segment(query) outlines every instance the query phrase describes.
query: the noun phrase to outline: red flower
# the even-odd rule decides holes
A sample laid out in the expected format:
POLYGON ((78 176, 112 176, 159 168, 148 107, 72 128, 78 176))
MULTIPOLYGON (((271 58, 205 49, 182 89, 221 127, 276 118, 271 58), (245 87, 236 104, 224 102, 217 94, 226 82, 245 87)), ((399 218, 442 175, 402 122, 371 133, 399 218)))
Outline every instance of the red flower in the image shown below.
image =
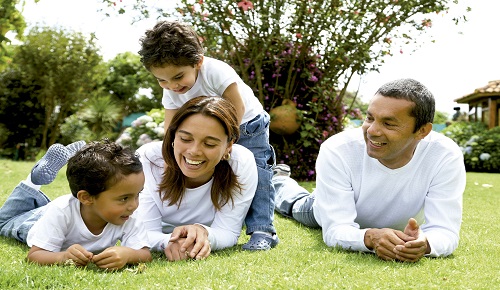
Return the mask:
POLYGON ((247 1, 243 0, 243 1, 238 2, 237 6, 243 10, 244 11, 248 11, 246 10, 252 9, 254 8, 253 3, 251 1, 247 1))

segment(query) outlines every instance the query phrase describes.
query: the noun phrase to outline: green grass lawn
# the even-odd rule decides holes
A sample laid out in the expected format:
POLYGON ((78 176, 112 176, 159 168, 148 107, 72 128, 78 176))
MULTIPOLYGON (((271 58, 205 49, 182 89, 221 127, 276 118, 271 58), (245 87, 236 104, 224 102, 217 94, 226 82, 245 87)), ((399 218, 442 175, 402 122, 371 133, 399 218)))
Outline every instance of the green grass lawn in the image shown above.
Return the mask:
MULTIPOLYGON (((28 247, 12 239, 0 237, 0 289, 23 289, 27 288, 46 289, 418 289, 500 289, 500 210, 500 174, 468 173, 466 190, 464 196, 464 211, 460 245, 452 256, 441 259, 425 258, 415 264, 383 261, 370 254, 349 252, 327 247, 323 242, 320 230, 307 228, 276 214, 275 222, 281 242, 276 248, 266 252, 248 252, 241 250, 241 245, 249 239, 243 231, 237 246, 213 253, 207 260, 199 261, 167 262, 161 254, 155 253, 153 262, 147 264, 145 269, 134 266, 115 272, 105 272, 93 266, 85 268, 76 268, 72 266, 39 266, 27 263, 25 259, 28 247)), ((0 205, 4 202, 17 183, 26 177, 34 163, 0 160, 1 175, 0 192, 0 205)), ((62 170, 54 182, 41 188, 51 199, 70 192, 62 170)), ((314 183, 306 183, 306 187, 312 188, 314 183)))

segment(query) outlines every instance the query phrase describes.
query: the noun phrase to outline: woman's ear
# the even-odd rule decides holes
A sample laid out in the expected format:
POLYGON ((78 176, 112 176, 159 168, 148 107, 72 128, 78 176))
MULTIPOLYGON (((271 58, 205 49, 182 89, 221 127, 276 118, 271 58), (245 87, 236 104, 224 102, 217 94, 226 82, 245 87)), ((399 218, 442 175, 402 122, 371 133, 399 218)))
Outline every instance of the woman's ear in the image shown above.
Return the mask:
POLYGON ((232 139, 230 142, 229 141, 226 149, 226 154, 229 153, 233 152, 232 151, 232 146, 234 142, 232 139))
POLYGON ((80 202, 85 205, 89 205, 93 204, 94 200, 94 196, 90 195, 87 191, 83 190, 79 190, 77 194, 77 197, 80 202))

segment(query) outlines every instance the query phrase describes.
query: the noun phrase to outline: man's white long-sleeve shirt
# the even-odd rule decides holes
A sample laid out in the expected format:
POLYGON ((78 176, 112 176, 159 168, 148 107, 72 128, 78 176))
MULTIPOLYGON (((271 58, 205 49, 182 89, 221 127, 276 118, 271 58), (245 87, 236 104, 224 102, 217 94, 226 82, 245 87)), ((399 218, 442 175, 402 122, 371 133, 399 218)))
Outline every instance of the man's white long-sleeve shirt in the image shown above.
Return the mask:
POLYGON ((367 229, 374 228, 390 228, 403 231, 409 218, 415 218, 420 225, 431 247, 430 256, 446 256, 452 253, 458 245, 462 214, 462 200, 466 179, 463 154, 455 142, 442 134, 433 131, 419 143, 410 162, 399 169, 389 169, 375 159, 368 156, 362 130, 358 128, 342 132, 331 137, 322 144, 316 163, 317 178, 315 194, 316 198, 313 209, 316 220, 322 228, 324 242, 329 246, 340 246, 345 249, 360 251, 371 251, 364 245, 364 236, 367 229))

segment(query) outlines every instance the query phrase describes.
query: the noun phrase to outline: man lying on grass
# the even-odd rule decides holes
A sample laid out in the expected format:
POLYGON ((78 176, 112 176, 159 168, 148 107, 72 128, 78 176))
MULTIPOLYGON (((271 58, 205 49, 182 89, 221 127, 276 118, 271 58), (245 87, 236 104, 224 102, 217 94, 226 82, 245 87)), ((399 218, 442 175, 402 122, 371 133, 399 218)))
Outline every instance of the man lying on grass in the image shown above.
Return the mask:
POLYGON ((14 238, 30 246, 27 260, 43 265, 73 263, 78 266, 84 266, 92 262, 100 268, 110 270, 120 269, 128 264, 150 261, 149 241, 143 227, 131 216, 138 206, 138 197, 144 186, 144 176, 141 162, 132 150, 123 148, 119 145, 108 141, 93 142, 85 146, 85 142, 79 141, 66 146, 55 144, 50 147, 46 154, 33 168, 27 179, 18 184, 0 210, 0 235, 14 238), (39 190, 42 185, 52 183, 58 172, 68 162, 66 174, 72 194, 64 195, 52 201, 39 190), (117 246, 119 240, 121 245, 117 246))
POLYGON ((273 181, 276 188, 276 210, 285 216, 291 217, 308 226, 322 228, 324 242, 329 246, 339 246, 347 250, 373 252, 382 259, 414 262, 425 256, 437 257, 450 255, 458 246, 462 214, 462 200, 466 179, 462 152, 454 142, 442 134, 432 131, 432 125, 435 108, 434 97, 423 85, 413 79, 404 79, 391 82, 381 87, 370 102, 362 128, 341 132, 331 137, 322 144, 316 163, 316 189, 312 195, 289 177, 291 171, 284 163, 276 166, 273 181))

